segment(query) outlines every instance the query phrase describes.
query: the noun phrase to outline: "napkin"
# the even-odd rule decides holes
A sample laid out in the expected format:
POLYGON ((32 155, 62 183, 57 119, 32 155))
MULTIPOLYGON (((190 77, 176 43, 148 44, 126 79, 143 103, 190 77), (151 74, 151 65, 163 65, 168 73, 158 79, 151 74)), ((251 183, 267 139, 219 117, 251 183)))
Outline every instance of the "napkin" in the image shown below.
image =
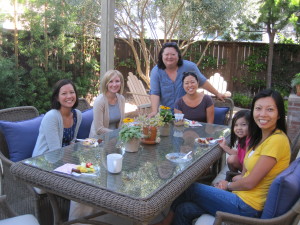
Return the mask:
POLYGON ((59 172, 68 174, 72 174, 72 169, 76 169, 76 166, 78 165, 67 163, 53 170, 56 172, 59 172))

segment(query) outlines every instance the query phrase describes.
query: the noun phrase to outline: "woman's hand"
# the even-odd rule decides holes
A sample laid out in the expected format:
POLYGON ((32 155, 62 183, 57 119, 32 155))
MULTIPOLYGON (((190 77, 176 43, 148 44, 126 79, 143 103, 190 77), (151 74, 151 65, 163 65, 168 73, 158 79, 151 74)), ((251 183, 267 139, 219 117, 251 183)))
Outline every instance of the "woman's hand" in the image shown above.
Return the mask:
POLYGON ((219 182, 215 184, 215 187, 223 190, 227 190, 228 181, 224 180, 223 180, 219 181, 219 182))
POLYGON ((235 182, 241 179, 242 179, 242 175, 240 174, 241 175, 237 175, 232 178, 232 182, 235 182))

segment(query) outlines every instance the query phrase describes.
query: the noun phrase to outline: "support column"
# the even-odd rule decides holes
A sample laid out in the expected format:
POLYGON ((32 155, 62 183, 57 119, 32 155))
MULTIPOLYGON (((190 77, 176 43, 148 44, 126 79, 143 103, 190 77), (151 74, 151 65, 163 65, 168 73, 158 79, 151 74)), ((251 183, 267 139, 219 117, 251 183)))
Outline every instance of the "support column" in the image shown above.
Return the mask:
POLYGON ((101 5, 101 38, 100 65, 100 77, 105 74, 106 71, 114 68, 114 20, 115 0, 102 0, 101 5))
POLYGON ((288 103, 287 122, 287 127, 288 135, 291 141, 295 137, 297 133, 300 129, 300 97, 295 94, 290 94, 289 98, 288 99, 288 103))

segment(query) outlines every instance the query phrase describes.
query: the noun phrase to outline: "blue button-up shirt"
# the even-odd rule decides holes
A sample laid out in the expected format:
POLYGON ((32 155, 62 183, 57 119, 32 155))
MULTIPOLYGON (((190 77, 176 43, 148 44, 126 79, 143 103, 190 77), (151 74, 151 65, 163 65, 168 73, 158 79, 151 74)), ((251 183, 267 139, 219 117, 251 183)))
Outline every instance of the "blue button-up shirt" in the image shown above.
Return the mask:
POLYGON ((194 72, 198 77, 199 81, 199 85, 202 86, 205 82, 207 80, 205 76, 201 73, 196 64, 190 61, 183 60, 183 65, 178 68, 176 80, 173 82, 164 70, 158 68, 157 65, 151 70, 150 79, 150 95, 156 95, 160 96, 160 104, 171 108, 173 113, 175 101, 180 98, 186 94, 186 93, 183 87, 182 81, 183 73, 186 72, 194 72))

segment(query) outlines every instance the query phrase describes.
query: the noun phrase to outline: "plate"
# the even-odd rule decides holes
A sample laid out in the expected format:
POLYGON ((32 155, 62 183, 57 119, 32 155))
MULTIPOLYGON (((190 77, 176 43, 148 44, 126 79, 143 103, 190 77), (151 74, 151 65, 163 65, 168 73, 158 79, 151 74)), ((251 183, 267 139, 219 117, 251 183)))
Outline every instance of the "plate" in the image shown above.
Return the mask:
POLYGON ((190 155, 186 158, 188 159, 182 159, 185 155, 185 153, 168 153, 166 156, 167 159, 173 162, 178 163, 182 163, 190 161, 192 158, 192 156, 190 155))
POLYGON ((185 119, 185 123, 189 124, 188 125, 188 126, 193 127, 199 127, 203 125, 201 123, 197 121, 193 121, 185 119))
POLYGON ((202 137, 198 138, 195 139, 195 143, 196 143, 202 146, 206 146, 211 145, 215 143, 215 141, 212 141, 215 139, 207 138, 200 138, 202 137))

